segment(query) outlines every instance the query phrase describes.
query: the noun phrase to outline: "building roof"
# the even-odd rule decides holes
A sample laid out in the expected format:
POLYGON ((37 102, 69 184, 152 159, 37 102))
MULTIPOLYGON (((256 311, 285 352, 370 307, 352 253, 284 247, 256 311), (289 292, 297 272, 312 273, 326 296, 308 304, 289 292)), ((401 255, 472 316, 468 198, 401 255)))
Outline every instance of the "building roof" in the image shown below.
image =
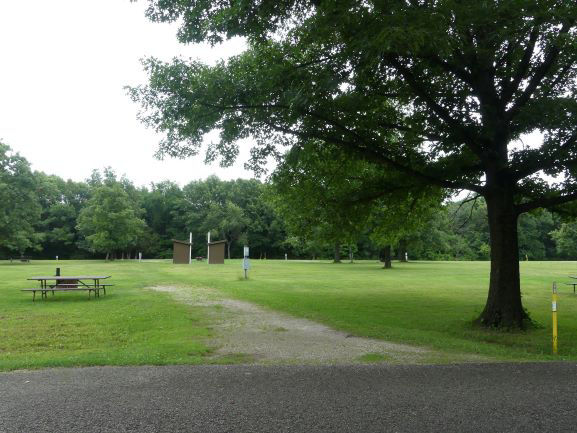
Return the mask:
POLYGON ((225 240, 219 240, 221 241, 213 241, 208 243, 208 245, 212 245, 224 243, 228 242, 225 240))
POLYGON ((177 243, 187 245, 189 246, 193 244, 187 241, 182 241, 174 239, 173 238, 173 243, 177 243))

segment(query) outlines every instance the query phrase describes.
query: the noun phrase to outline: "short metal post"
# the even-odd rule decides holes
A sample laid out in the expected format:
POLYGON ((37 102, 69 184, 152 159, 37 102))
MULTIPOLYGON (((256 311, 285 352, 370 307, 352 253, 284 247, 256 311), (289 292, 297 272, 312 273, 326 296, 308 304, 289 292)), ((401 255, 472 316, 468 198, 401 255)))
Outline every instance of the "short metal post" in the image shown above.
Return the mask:
POLYGON ((553 283, 552 306, 552 311, 553 333, 553 354, 558 355, 558 330, 557 307, 557 303, 558 299, 557 290, 557 286, 556 282, 553 283))

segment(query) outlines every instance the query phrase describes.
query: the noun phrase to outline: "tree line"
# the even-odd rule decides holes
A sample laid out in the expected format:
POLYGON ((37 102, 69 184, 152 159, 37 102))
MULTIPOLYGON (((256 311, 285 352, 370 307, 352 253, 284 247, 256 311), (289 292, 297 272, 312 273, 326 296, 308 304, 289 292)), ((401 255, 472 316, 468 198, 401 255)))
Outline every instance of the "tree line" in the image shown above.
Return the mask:
MULTIPOLYGON (((350 260, 357 259, 382 259, 388 249, 392 257, 423 260, 489 260, 490 246, 486 204, 483 199, 450 201, 435 196, 427 208, 411 206, 406 202, 372 204, 370 215, 364 215, 361 207, 331 208, 331 199, 338 192, 346 194, 345 175, 321 186, 321 178, 300 184, 282 166, 268 182, 239 179, 227 182, 214 177, 191 182, 183 187, 169 181, 138 187, 126 177, 119 177, 111 170, 94 171, 88 179, 78 182, 32 170, 27 160, 0 142, 0 258, 5 259, 23 256, 48 259, 58 257, 62 259, 85 258, 130 259, 142 252, 145 258, 169 258, 172 254, 172 239, 186 240, 192 232, 194 256, 206 256, 206 232, 211 231, 213 239, 226 239, 228 257, 241 257, 243 244, 250 245, 252 258, 285 258, 350 260)), ((523 214, 519 220, 519 254, 523 260, 577 259, 577 224, 566 221, 546 210, 523 214)))

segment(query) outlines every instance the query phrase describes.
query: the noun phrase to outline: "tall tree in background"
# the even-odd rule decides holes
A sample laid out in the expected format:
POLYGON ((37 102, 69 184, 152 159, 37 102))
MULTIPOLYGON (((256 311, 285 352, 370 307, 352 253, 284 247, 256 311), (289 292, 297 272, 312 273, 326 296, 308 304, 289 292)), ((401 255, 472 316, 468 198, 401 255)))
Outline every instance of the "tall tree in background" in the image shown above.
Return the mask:
POLYGON ((563 257, 573 259, 577 259, 577 223, 573 222, 574 223, 563 223, 560 228, 551 232, 552 237, 556 242, 556 246, 558 251, 563 257))
POLYGON ((158 183, 152 184, 150 192, 144 195, 142 206, 145 210, 145 218, 149 227, 160 239, 159 246, 159 250, 162 256, 172 257, 172 239, 187 239, 187 229, 181 223, 179 215, 184 205, 183 192, 177 184, 167 181, 158 183))
POLYGON ((236 141, 253 135, 258 143, 252 151, 251 165, 258 166, 270 155, 279 155, 280 147, 314 139, 340 146, 353 156, 379 164, 383 170, 403 173, 414 183, 431 184, 452 190, 469 190, 486 198, 491 241, 491 272, 488 299, 477 323, 490 327, 526 327, 530 320, 521 303, 517 226, 518 215, 537 208, 561 206, 576 199, 575 174, 577 158, 576 31, 577 7, 573 1, 533 0, 510 0, 469 2, 430 0, 395 0, 384 2, 353 0, 298 0, 221 2, 184 0, 149 0, 148 17, 156 21, 177 21, 182 24, 177 37, 183 42, 220 42, 235 35, 248 38, 248 51, 214 66, 179 59, 167 64, 151 58, 145 64, 150 76, 149 86, 130 90, 133 98, 144 106, 143 121, 167 134, 160 146, 160 153, 177 156, 196 155, 207 132, 220 129, 220 140, 209 148, 208 160, 220 155, 225 165, 237 156, 236 141), (544 139, 539 146, 523 146, 521 136, 541 130, 544 139), (555 182, 544 182, 543 173, 557 177, 555 182))
MULTIPOLYGON (((295 147, 287 154, 272 176, 273 194, 271 198, 277 210, 286 222, 290 232, 295 235, 333 245, 334 251, 334 261, 339 263, 341 245, 355 245, 362 234, 368 232, 376 243, 390 250, 391 244, 417 228, 417 222, 423 221, 430 216, 430 212, 426 212, 423 204, 429 205, 433 200, 437 206, 442 199, 439 188, 419 186, 418 190, 410 190, 411 184, 404 184, 403 179, 393 178, 394 173, 385 172, 373 163, 351 158, 339 147, 313 140, 295 147), (417 197, 423 198, 422 202, 417 197)), ((390 267, 390 260, 386 260, 385 267, 390 267)))
POLYGON ((106 258, 116 258, 116 254, 130 251, 138 247, 141 240, 146 234, 146 224, 140 216, 143 212, 132 203, 128 194, 119 184, 99 186, 95 189, 87 205, 80 213, 78 220, 78 230, 85 238, 88 249, 92 251, 106 253, 106 258))
POLYGON ((202 226, 205 232, 213 232, 213 241, 216 234, 223 237, 227 244, 227 258, 231 259, 231 249, 233 244, 241 240, 245 234, 249 223, 242 208, 231 201, 227 201, 223 204, 212 204, 207 211, 205 220, 202 226))
POLYGON ((49 175, 39 172, 35 172, 39 202, 42 207, 41 223, 38 228, 42 235, 43 253, 49 257, 59 256, 61 258, 69 258, 78 252, 79 235, 76 228, 76 221, 81 208, 85 205, 89 197, 89 188, 87 184, 78 182, 66 181, 57 176, 49 175))
POLYGON ((354 244, 366 228, 368 212, 367 201, 351 200, 353 195, 358 195, 363 186, 363 180, 369 180, 369 175, 363 177, 362 171, 370 168, 358 161, 348 161, 344 155, 334 152, 313 140, 291 150, 272 176, 272 189, 269 198, 274 207, 284 220, 290 234, 299 238, 306 243, 329 246, 334 251, 333 258, 335 263, 341 263, 341 246, 354 244))
POLYGON ((40 245, 41 237, 34 227, 40 222, 41 208, 38 199, 37 190, 37 183, 26 159, 17 154, 12 153, 10 147, 0 142, 0 247, 22 255, 29 249, 35 249, 40 245))

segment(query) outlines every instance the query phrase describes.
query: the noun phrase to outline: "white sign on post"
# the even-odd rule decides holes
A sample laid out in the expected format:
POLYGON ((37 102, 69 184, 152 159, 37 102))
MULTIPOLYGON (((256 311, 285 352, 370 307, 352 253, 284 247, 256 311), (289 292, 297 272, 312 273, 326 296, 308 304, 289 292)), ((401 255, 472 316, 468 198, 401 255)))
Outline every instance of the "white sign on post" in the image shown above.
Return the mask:
POLYGON ((244 246, 244 255, 243 264, 244 276, 246 280, 247 278, 247 272, 249 268, 250 270, 249 252, 249 248, 248 246, 244 246))
POLYGON ((191 248, 192 242, 192 234, 190 231, 189 236, 189 264, 191 264, 192 254, 191 248))

